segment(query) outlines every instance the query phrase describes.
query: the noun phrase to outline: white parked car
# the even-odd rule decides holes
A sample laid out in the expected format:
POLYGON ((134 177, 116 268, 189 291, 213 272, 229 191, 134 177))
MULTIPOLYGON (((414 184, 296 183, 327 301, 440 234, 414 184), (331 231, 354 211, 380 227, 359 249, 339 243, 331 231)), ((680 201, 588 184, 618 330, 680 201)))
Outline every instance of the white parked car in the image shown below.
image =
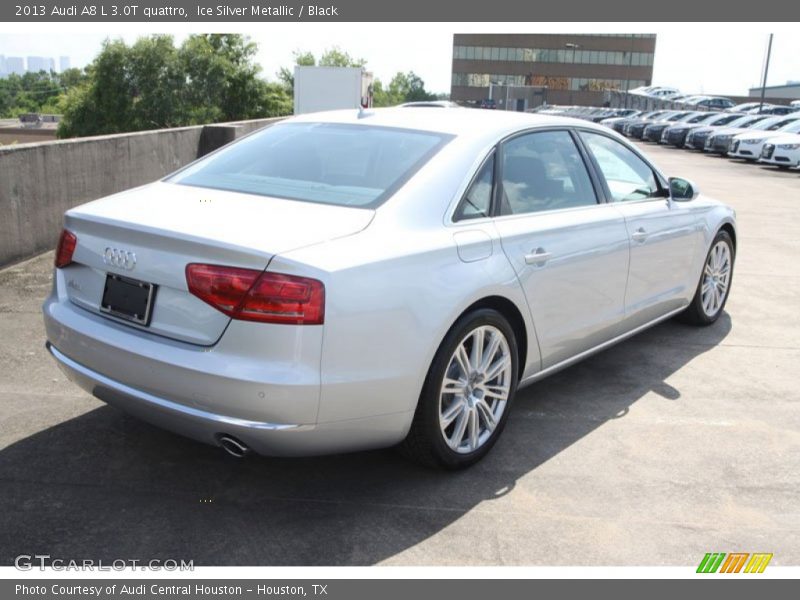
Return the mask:
POLYGON ((774 131, 760 131, 756 130, 749 132, 738 134, 731 139, 728 156, 735 158, 741 158, 750 161, 755 161, 759 160, 762 154, 762 150, 765 143, 775 137, 784 134, 795 134, 800 133, 800 114, 797 119, 789 123, 774 131))
MULTIPOLYGON (((758 109, 762 104, 759 102, 749 102, 736 105, 728 109, 729 112, 746 113, 754 109, 758 109)), ((764 106, 772 106, 768 104, 764 104, 764 106)))
POLYGON ((649 91, 648 94, 650 96, 663 99, 669 99, 675 96, 679 96, 681 92, 677 88, 665 87, 657 87, 659 88, 649 91))
POLYGON ((230 454, 306 455, 399 445, 418 461, 447 468, 462 468, 484 457, 502 432, 518 389, 674 315, 701 326, 717 321, 729 295, 736 247, 735 216, 730 207, 704 196, 687 180, 666 177, 640 151, 606 127, 580 120, 515 112, 394 108, 309 114, 287 120, 247 136, 159 181, 68 210, 57 253, 54 286, 43 307, 49 351, 71 379, 98 398, 162 427, 226 449, 230 454))
POLYGON ((763 146, 759 162, 776 166, 783 168, 800 167, 800 135, 796 134, 785 134, 780 136, 769 138, 763 146))
MULTIPOLYGON (((761 118, 763 115, 750 115, 758 121, 745 127, 725 127, 714 130, 707 138, 703 150, 707 152, 726 155, 730 148, 730 144, 733 137, 741 133, 748 133, 756 131, 773 132, 790 123, 795 121, 795 117, 779 116, 773 116, 761 118)), ((735 121, 730 125, 735 125, 735 121)))

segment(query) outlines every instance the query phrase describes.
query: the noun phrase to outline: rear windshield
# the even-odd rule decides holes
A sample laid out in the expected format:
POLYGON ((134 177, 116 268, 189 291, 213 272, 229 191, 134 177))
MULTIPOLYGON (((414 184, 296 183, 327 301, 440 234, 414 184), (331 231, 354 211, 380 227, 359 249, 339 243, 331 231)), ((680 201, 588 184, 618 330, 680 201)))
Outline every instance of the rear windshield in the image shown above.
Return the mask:
POLYGON ((288 123, 275 125, 243 139, 167 178, 172 183, 304 201, 355 207, 375 207, 397 190, 452 137, 432 132, 347 124, 313 123, 288 123))

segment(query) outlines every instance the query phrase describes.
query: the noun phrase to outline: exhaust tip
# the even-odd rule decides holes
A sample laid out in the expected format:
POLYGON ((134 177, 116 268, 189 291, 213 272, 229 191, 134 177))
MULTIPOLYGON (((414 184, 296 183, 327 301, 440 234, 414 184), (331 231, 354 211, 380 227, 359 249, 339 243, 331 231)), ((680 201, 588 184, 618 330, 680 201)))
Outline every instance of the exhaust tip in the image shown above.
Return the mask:
POLYGON ((236 458, 243 458, 251 452, 250 448, 244 443, 236 438, 226 434, 218 436, 218 441, 223 450, 225 451, 230 455, 236 458))

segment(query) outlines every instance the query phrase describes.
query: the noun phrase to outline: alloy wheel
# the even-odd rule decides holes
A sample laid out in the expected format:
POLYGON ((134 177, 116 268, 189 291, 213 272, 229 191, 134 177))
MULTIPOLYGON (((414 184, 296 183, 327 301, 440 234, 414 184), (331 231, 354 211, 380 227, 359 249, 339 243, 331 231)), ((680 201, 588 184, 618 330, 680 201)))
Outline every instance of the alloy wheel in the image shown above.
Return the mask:
POLYGON ((731 273, 731 254, 729 245, 723 240, 717 242, 709 253, 704 270, 704 276, 701 291, 701 302, 704 313, 709 317, 713 317, 721 308, 728 292, 731 273))
POLYGON ((447 445, 455 452, 465 454, 473 452, 485 444, 491 437, 505 411, 509 396, 513 371, 510 347, 507 339, 500 329, 490 325, 484 325, 472 330, 457 346, 447 366, 439 394, 439 423, 441 432, 447 445))

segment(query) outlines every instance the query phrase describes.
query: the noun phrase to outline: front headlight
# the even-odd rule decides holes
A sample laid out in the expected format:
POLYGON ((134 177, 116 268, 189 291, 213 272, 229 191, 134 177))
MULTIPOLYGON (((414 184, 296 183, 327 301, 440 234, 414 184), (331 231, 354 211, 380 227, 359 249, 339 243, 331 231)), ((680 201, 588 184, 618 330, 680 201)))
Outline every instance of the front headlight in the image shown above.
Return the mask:
POLYGON ((784 150, 795 150, 800 149, 800 143, 794 143, 792 144, 780 144, 776 147, 784 150))

